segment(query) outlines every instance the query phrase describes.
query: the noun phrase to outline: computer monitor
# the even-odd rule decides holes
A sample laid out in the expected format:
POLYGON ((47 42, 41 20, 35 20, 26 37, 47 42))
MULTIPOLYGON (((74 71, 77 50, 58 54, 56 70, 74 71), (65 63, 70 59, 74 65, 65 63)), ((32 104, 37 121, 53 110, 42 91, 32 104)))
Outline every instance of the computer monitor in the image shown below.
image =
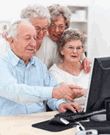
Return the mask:
POLYGON ((87 93, 87 97, 84 110, 86 112, 91 112, 103 109, 105 108, 105 99, 110 98, 110 57, 105 57, 101 58, 94 58, 94 60, 91 72, 90 81, 90 82, 87 93))

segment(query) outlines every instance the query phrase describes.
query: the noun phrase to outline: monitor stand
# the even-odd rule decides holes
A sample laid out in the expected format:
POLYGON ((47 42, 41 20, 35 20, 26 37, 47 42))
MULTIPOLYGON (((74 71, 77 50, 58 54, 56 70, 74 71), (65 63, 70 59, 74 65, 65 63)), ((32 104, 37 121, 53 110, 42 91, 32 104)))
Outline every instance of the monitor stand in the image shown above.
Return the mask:
POLYGON ((106 114, 100 114, 94 115, 90 117, 90 121, 110 121, 110 98, 106 99, 105 98, 105 102, 106 114))

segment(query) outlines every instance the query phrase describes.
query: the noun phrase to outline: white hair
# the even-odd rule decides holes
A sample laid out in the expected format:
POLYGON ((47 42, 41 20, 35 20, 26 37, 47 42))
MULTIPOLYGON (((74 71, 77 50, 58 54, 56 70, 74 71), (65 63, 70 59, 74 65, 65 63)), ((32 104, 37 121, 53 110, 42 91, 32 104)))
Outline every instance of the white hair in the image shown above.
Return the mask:
POLYGON ((12 37, 16 40, 18 38, 16 37, 18 33, 18 26, 20 23, 27 22, 29 23, 29 21, 25 19, 20 19, 22 20, 19 20, 13 23, 10 27, 8 31, 7 39, 8 38, 12 37))
POLYGON ((48 22, 49 25, 50 23, 50 14, 47 8, 41 5, 37 5, 33 4, 35 5, 30 5, 25 8, 21 11, 21 16, 20 14, 21 19, 28 19, 30 21, 35 18, 47 18, 48 22))
POLYGON ((66 27, 69 28, 70 24, 70 20, 72 12, 71 11, 68 7, 63 6, 59 4, 52 4, 52 5, 47 7, 50 13, 51 17, 51 22, 52 20, 56 21, 58 18, 59 17, 64 17, 64 18, 66 22, 66 27))

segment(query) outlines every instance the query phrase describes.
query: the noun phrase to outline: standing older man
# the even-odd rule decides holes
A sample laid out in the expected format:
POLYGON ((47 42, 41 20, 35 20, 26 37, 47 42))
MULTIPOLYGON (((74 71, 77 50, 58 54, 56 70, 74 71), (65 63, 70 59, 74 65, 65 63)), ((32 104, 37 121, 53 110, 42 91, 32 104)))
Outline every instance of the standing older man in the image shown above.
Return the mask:
POLYGON ((12 115, 23 114, 39 112, 44 112, 45 110, 44 100, 47 100, 47 103, 51 109, 56 110, 57 108, 60 112, 64 112, 67 109, 71 109, 73 112, 76 109, 80 110, 81 108, 78 106, 72 103, 68 104, 65 99, 67 99, 71 101, 76 97, 82 96, 85 92, 78 87, 64 84, 65 85, 60 86, 55 82, 49 73, 44 65, 40 60, 33 56, 36 50, 36 31, 34 26, 28 22, 24 20, 22 20, 13 24, 8 32, 10 40, 11 50, 10 50, 2 56, 0 58, 0 111, 0 116, 12 115))

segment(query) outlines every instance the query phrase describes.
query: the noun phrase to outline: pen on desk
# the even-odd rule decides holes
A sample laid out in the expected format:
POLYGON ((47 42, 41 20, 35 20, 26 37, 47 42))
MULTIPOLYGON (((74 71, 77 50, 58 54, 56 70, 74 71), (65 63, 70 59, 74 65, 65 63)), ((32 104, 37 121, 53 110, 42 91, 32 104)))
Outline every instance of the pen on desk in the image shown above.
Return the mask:
POLYGON ((83 125, 79 122, 78 122, 80 130, 84 130, 83 131, 85 130, 84 126, 81 126, 83 125))

